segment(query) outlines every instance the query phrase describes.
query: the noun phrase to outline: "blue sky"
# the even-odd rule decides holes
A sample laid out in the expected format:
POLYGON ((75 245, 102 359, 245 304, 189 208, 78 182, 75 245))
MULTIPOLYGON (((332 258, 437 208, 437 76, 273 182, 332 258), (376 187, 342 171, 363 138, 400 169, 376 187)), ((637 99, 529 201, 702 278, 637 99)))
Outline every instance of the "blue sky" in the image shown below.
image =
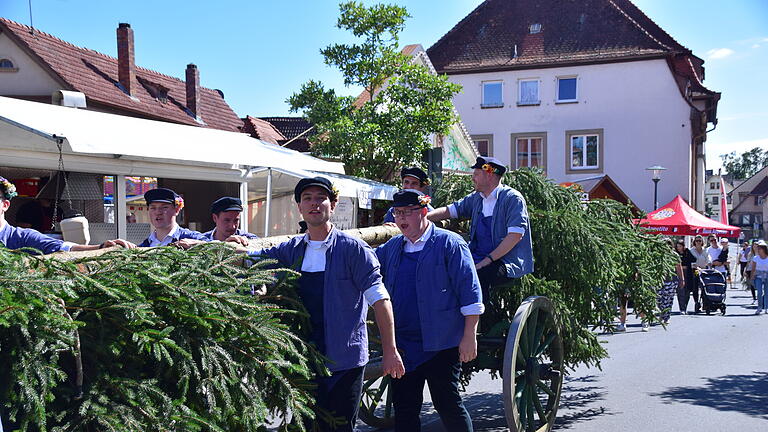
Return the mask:
MULTIPOLYGON (((33 22, 36 27, 69 42, 116 56, 115 28, 119 22, 129 22, 135 32, 136 61, 138 65, 183 79, 186 64, 192 62, 199 66, 203 86, 221 89, 232 108, 241 116, 289 115, 285 99, 310 79, 319 80, 345 94, 356 94, 358 89, 345 89, 338 73, 324 64, 318 50, 331 43, 349 41, 351 37, 334 27, 338 12, 337 2, 330 0, 296 0, 292 1, 256 0, 183 1, 171 0, 32 0, 33 22)), ((768 85, 766 81, 768 66, 768 6, 767 0, 634 0, 636 5, 677 40, 706 61, 706 87, 723 93, 718 111, 719 123, 707 141, 708 168, 716 168, 721 164, 718 155, 732 151, 740 152, 757 146, 768 149, 768 85)), ((412 16, 401 38, 402 44, 421 43, 426 49, 478 5, 482 0, 391 0, 388 2, 406 6, 412 16)), ((0 15, 29 25, 28 0, 0 0, 0 15)))

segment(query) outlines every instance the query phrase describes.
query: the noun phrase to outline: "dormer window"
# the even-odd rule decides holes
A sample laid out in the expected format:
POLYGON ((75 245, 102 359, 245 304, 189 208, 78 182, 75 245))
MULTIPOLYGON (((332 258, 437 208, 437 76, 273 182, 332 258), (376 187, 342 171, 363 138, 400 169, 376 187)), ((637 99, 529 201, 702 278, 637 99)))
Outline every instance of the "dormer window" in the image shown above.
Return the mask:
POLYGON ((6 58, 0 58, 0 72, 16 72, 19 70, 18 69, 10 59, 6 58))
POLYGON ((534 23, 529 26, 529 33, 532 34, 540 33, 541 31, 542 25, 539 23, 534 23))

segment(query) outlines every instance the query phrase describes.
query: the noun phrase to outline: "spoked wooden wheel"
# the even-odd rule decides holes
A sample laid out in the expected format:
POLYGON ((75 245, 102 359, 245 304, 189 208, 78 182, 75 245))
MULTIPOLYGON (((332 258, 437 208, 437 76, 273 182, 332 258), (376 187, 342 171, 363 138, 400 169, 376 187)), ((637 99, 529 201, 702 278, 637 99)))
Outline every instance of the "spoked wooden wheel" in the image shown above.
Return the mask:
POLYGON ((384 429, 390 428, 394 427, 394 411, 391 396, 391 376, 381 376, 381 359, 373 360, 366 367, 359 416, 361 420, 369 426, 384 429))
POLYGON ((513 432, 547 432, 551 430, 556 418, 563 378, 563 350, 561 334, 551 302, 545 297, 532 296, 526 299, 517 310, 510 328, 505 348, 503 371, 503 388, 505 412, 509 428, 513 432))

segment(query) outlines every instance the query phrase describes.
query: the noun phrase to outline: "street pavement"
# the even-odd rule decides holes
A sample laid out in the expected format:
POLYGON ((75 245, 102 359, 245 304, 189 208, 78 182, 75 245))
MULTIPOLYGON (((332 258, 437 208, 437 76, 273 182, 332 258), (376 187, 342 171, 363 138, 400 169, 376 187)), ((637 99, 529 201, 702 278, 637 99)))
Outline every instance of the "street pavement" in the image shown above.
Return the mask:
MULTIPOLYGON (((727 315, 673 315, 667 329, 654 325, 649 332, 642 332, 640 320, 630 315, 626 333, 599 335, 600 341, 606 344, 610 357, 602 362, 602 369, 581 367, 570 373, 565 380, 555 429, 579 432, 604 431, 768 431, 768 315, 755 316, 750 292, 742 290, 739 281, 727 292, 727 315)), ((501 394, 501 381, 492 379, 486 372, 475 376, 463 395, 477 431, 507 431, 501 394)), ((422 418, 423 430, 433 432, 445 430, 429 402, 429 393, 425 389, 425 404, 422 418)), ((373 430, 361 424, 358 430, 367 431, 373 430)))

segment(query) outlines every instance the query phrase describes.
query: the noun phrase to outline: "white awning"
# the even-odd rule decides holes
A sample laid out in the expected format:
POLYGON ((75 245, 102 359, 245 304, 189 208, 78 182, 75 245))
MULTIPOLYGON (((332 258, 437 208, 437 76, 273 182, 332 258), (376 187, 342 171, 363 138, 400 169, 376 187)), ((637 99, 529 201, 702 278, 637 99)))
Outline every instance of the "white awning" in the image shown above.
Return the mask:
MULTIPOLYGON (((392 200, 394 193, 398 191, 397 187, 367 179, 342 174, 301 170, 291 170, 280 168, 273 168, 271 172, 272 178, 271 183, 272 195, 277 196, 285 194, 292 194, 295 186, 301 178, 320 176, 330 179, 342 196, 357 198, 363 195, 370 199, 383 200, 392 200)), ((249 201, 263 199, 267 196, 264 186, 270 170, 266 168, 253 169, 249 178, 249 201)))
POLYGON ((106 156, 111 159, 143 160, 157 162, 167 161, 175 164, 204 166, 257 167, 285 168, 343 173, 343 164, 330 162, 252 138, 246 134, 163 122, 27 101, 4 97, 0 97, 0 148, 25 151, 58 152, 55 142, 62 138, 64 152, 73 154, 106 156))

